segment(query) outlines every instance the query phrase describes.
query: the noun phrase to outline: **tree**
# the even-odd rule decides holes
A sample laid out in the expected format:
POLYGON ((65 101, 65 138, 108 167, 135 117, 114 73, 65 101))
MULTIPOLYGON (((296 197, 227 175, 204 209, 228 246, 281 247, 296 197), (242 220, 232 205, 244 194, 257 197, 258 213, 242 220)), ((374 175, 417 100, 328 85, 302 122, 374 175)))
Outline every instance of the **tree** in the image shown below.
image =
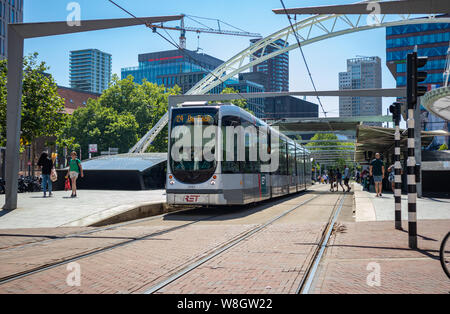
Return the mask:
MULTIPOLYGON (((162 85, 151 83, 145 80, 140 84, 134 82, 133 76, 129 76, 121 81, 115 74, 109 86, 98 99, 94 100, 90 99, 89 106, 91 110, 99 110, 103 115, 117 116, 118 121, 126 126, 123 130, 131 133, 123 135, 128 139, 128 143, 117 140, 122 144, 108 147, 119 147, 121 153, 126 152, 159 121, 168 110, 168 99, 169 95, 176 95, 181 93, 181 89, 177 85, 173 88, 166 88, 162 85), (134 122, 137 126, 135 130, 136 136, 132 135, 134 122)), ((114 145, 109 137, 113 132, 106 130, 106 125, 99 124, 95 132, 85 128, 88 126, 80 123, 70 118, 70 127, 67 129, 72 132, 66 132, 60 141, 70 145, 80 144, 84 149, 87 149, 87 145, 96 143, 100 145, 98 148, 107 149, 99 143, 110 143, 114 145), (81 128, 90 133, 78 132, 76 128, 81 128), (106 136, 108 138, 103 142, 102 136, 106 136), (71 135, 77 133, 77 138, 71 135)), ((150 146, 148 151, 155 152, 166 152, 168 143, 167 141, 168 133, 167 125, 150 146)))
POLYGON ((306 148, 311 151, 320 151, 322 150, 333 151, 336 153, 336 157, 330 158, 334 160, 334 167, 337 167, 341 169, 346 165, 350 168, 353 168, 354 163, 350 162, 346 162, 346 153, 339 154, 339 151, 348 151, 348 149, 353 147, 352 143, 344 142, 339 142, 337 135, 328 133, 316 133, 311 139, 311 141, 321 141, 319 142, 311 142, 305 145, 306 148))
POLYGON ((68 147, 73 150, 78 148, 87 149, 89 144, 97 144, 99 151, 107 151, 110 147, 119 148, 120 153, 127 152, 131 143, 135 143, 138 138, 138 125, 134 116, 130 113, 118 113, 114 108, 110 108, 103 106, 95 100, 90 99, 86 107, 81 107, 74 111, 62 133, 60 144, 68 147))
MULTIPOLYGON (((239 99, 233 100, 231 102, 232 104, 241 108, 245 110, 251 114, 254 115, 254 112, 247 107, 247 100, 242 98, 243 99, 239 99)), ((221 94, 235 94, 240 93, 234 89, 235 88, 227 87, 222 90, 221 94)), ((214 102, 212 103, 216 103, 218 102, 214 102)))
MULTIPOLYGON (((38 63, 38 53, 34 53, 24 58, 23 67, 22 105, 21 122, 21 141, 22 145, 28 143, 33 144, 32 155, 32 163, 35 159, 36 151, 35 140, 40 137, 57 137, 65 124, 67 118, 64 112, 64 100, 59 96, 56 83, 51 75, 44 73, 50 68, 43 62, 38 63)), ((4 146, 6 142, 6 119, 7 97, 7 60, 0 60, 0 146, 4 146)))
POLYGON ((447 144, 443 143, 445 144, 442 144, 438 150, 441 151, 448 150, 448 148, 447 144))

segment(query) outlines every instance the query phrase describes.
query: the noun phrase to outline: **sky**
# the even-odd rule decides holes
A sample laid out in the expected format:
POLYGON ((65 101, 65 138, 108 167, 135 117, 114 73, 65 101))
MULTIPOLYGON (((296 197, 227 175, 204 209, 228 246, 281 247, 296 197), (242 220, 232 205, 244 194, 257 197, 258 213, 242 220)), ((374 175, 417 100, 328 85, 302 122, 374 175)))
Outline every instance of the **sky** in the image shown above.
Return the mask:
MULTIPOLYGON (((166 50, 173 50, 173 46, 144 26, 135 26, 123 28, 67 35, 29 39, 25 40, 25 55, 38 51, 40 60, 45 61, 50 68, 48 72, 52 74, 58 85, 69 86, 69 55, 71 50, 76 50, 94 48, 112 54, 112 69, 120 78, 121 67, 138 66, 138 54, 166 50)), ((120 5, 135 15, 140 17, 184 14, 218 19, 249 32, 259 33, 264 37, 290 25, 285 15, 275 15, 271 9, 282 8, 280 0, 167 0, 163 1, 149 0, 114 0, 120 5)), ((342 36, 317 42, 303 47, 303 51, 316 86, 318 90, 338 90, 338 73, 346 70, 346 60, 358 56, 379 56, 382 60, 382 74, 383 88, 395 88, 395 81, 386 66, 386 54, 385 29, 381 28, 342 36)), ((249 37, 244 37, 208 34, 201 34, 199 40, 196 33, 187 33, 187 49, 196 50, 199 46, 202 52, 225 61, 249 46, 249 37)), ((66 6, 74 0, 24 0, 24 22, 66 21, 71 11, 66 6)), ((131 17, 107 0, 76 0, 81 9, 81 20, 120 18, 131 17)), ((304 62, 299 49, 290 51, 290 91, 309 91, 313 90, 304 62)), ((284 0, 286 7, 313 6, 352 3, 352 0, 284 0)), ((339 116, 338 97, 320 97, 328 117, 339 116)), ((395 99, 383 98, 383 114, 386 114, 386 109, 395 99)), ((185 26, 202 27, 188 19, 185 26)), ((170 34, 177 41, 180 33, 173 30, 170 34)), ((205 23, 216 29, 217 24, 213 21, 205 23)), ((308 101, 317 102, 316 97, 307 97, 308 101)), ((167 23, 176 27, 178 22, 167 23)), ((288 40, 292 43, 296 39, 292 37, 288 40)))

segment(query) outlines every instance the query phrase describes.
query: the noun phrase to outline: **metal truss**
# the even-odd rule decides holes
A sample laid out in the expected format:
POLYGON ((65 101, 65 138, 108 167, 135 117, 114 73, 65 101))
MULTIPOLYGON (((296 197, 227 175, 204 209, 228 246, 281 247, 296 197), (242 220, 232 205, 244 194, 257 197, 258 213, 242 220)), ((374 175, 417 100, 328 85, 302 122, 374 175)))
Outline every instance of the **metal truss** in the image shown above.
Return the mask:
MULTIPOLYGON (((432 23, 450 23, 450 18, 437 18, 433 15, 422 17, 418 17, 415 15, 391 15, 383 14, 379 15, 371 14, 369 10, 367 14, 345 15, 347 14, 333 14, 315 15, 304 19, 294 24, 293 29, 289 26, 262 39, 237 54, 214 70, 195 85, 186 95, 200 95, 208 93, 215 87, 245 71, 252 68, 258 64, 282 54, 298 48, 297 42, 288 46, 288 40, 295 32, 300 40, 300 45, 303 46, 328 39, 352 33, 393 26, 413 24, 432 23), (273 47, 278 49, 268 54, 268 47, 273 47), (277 44, 277 40, 283 40, 285 44, 281 45, 277 44)), ((129 152, 145 152, 150 144, 167 123, 169 117, 167 112, 161 119, 129 152)))

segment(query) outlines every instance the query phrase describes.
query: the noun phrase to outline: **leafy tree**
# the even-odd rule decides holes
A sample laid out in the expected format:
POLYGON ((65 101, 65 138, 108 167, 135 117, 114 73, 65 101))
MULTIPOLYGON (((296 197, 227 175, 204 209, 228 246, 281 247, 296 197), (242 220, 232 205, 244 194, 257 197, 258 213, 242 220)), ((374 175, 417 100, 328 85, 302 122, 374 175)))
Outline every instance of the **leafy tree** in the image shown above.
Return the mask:
POLYGON ((317 133, 310 139, 313 141, 321 141, 319 142, 311 142, 305 145, 310 151, 314 151, 327 150, 337 151, 336 157, 331 159, 335 159, 335 165, 332 167, 337 167, 341 169, 346 165, 351 169, 354 167, 354 163, 345 161, 346 159, 344 153, 339 155, 339 151, 347 150, 352 147, 353 147, 352 143, 344 142, 337 142, 338 138, 337 135, 328 133, 317 133))
MULTIPOLYGON (((119 147, 122 153, 126 152, 159 121, 168 110, 168 96, 180 94, 181 90, 178 86, 168 89, 161 85, 154 84, 144 80, 142 84, 137 84, 131 75, 121 81, 115 74, 109 86, 98 99, 90 101, 91 110, 98 109, 105 115, 117 116, 120 121, 125 122, 126 130, 131 132, 133 129, 132 117, 137 126, 135 132, 136 137, 127 134, 125 137, 129 137, 128 143, 123 143, 119 139, 120 145, 111 146, 105 147, 119 147), (105 109, 111 109, 106 112, 105 109)), ((83 129, 89 133, 81 132, 75 132, 78 127, 88 127, 84 125, 77 125, 77 121, 70 119, 70 132, 65 132, 65 136, 61 137, 61 142, 72 145, 78 144, 87 149, 87 145, 95 143, 99 144, 99 148, 103 147, 99 143, 111 143, 111 139, 107 138, 104 142, 102 136, 109 137, 105 134, 114 134, 110 132, 106 132, 106 126, 100 125, 97 130, 83 129), (71 135, 77 133, 77 138, 71 135)), ((163 152, 167 151, 167 142, 168 132, 166 126, 158 136, 147 151, 156 152, 163 152)))
MULTIPOLYGON (((59 95, 57 91, 57 86, 52 76, 44 73, 50 68, 43 62, 38 62, 38 53, 34 53, 24 58, 23 67, 22 107, 21 120, 21 144, 30 143, 35 144, 35 140, 40 137, 54 137, 58 136, 66 122, 66 116, 63 112, 64 110, 64 101, 59 95)), ((5 145, 6 139, 6 119, 7 97, 7 59, 0 61, 0 146, 5 145)), ((35 158, 36 150, 34 146, 32 152, 32 162, 35 158)))
POLYGON ((130 113, 119 113, 113 108, 104 107, 97 101, 90 99, 86 107, 81 107, 74 111, 62 133, 62 137, 60 140, 61 145, 67 146, 71 149, 75 149, 79 147, 87 149, 89 144, 97 144, 99 151, 105 151, 112 147, 119 148, 120 153, 127 152, 131 143, 135 143, 138 138, 137 132, 139 128, 134 116, 130 113))
MULTIPOLYGON (((247 100, 242 98, 243 99, 239 99, 233 100, 231 102, 232 104, 241 108, 245 110, 251 114, 254 115, 254 112, 247 107, 247 100)), ((222 90, 221 94, 236 94, 239 92, 233 88, 229 87, 227 87, 222 90)), ((216 102, 211 102, 214 103, 218 103, 216 102)))

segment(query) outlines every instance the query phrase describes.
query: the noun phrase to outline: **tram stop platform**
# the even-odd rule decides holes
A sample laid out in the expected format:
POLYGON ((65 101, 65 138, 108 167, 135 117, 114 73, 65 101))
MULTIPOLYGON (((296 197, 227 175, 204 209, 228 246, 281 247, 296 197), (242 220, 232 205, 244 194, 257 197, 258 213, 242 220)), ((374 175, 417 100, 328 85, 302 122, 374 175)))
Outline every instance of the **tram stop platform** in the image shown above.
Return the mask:
MULTIPOLYGON (((159 214, 167 211, 165 190, 116 191, 96 190, 78 190, 78 197, 70 198, 71 191, 54 191, 52 197, 43 198, 43 192, 18 194, 18 208, 12 211, 0 210, 0 229, 46 228, 65 227, 80 227, 93 226, 116 223, 128 220, 140 218, 154 214, 159 214)), ((0 203, 4 205, 5 195, 0 195, 0 203)))
POLYGON ((386 193, 380 198, 375 197, 375 193, 363 191, 361 185, 354 183, 354 221, 339 221, 330 240, 314 281, 311 293, 320 294, 348 293, 353 294, 392 294, 446 294, 450 293, 450 281, 442 269, 439 258, 439 248, 444 237, 450 230, 450 198, 417 198, 417 249, 409 249, 408 236, 408 228, 407 195, 402 195, 402 230, 395 229, 394 216, 394 197, 392 193, 386 193))

